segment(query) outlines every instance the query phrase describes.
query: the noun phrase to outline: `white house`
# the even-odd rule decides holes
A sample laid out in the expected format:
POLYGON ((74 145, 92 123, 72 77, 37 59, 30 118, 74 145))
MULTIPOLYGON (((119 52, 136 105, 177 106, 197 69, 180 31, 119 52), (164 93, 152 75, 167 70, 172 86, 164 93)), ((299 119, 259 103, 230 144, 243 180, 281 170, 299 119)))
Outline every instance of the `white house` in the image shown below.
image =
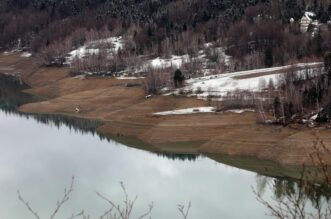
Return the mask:
POLYGON ((308 31, 308 28, 310 24, 314 25, 314 27, 319 24, 318 23, 315 19, 316 15, 316 14, 312 12, 305 12, 303 16, 300 21, 300 31, 303 33, 308 31))

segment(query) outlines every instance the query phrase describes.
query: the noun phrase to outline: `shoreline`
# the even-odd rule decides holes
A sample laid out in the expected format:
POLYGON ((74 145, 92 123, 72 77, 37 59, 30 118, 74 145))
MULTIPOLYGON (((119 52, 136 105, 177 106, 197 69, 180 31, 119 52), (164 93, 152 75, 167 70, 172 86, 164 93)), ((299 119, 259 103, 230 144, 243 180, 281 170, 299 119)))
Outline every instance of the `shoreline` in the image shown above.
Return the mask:
MULTIPOLYGON (((127 87, 126 83, 141 83, 141 79, 120 80, 113 78, 89 78, 85 79, 70 77, 68 68, 40 68, 25 72, 22 76, 23 81, 32 88, 23 91, 36 96, 46 98, 44 101, 22 105, 19 109, 21 112, 32 113, 56 114, 88 119, 100 120, 105 123, 96 130, 107 136, 117 136, 129 138, 135 138, 158 151, 187 153, 216 154, 228 156, 247 156, 262 160, 271 161, 283 166, 300 166, 304 164, 308 165, 312 163, 309 154, 312 148, 313 137, 310 129, 301 126, 295 129, 286 127, 260 125, 255 123, 255 114, 251 112, 246 112, 239 114, 228 112, 179 115, 157 116, 154 113, 172 110, 208 106, 208 102, 194 98, 175 96, 155 96, 150 99, 145 99, 145 94, 141 86, 127 87), (80 113, 75 112, 76 106, 80 106, 80 113)), ((329 130, 321 128, 317 130, 327 146, 331 150, 331 138, 329 130)), ((13 73, 23 66, 8 65, 8 56, 0 56, 0 65, 4 67, 9 66, 13 69, 13 73)), ((19 58, 24 60, 16 63, 30 63, 31 67, 36 65, 34 58, 19 58)), ((9 57, 11 61, 20 57, 9 57)), ((326 162, 331 162, 331 157, 326 162)))

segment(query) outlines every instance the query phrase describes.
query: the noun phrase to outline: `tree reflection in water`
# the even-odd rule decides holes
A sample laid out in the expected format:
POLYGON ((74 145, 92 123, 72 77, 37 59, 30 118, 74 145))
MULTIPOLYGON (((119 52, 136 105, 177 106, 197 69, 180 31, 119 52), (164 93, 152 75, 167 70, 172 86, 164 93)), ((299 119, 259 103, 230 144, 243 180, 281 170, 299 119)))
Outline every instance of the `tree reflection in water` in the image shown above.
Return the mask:
POLYGON ((331 219, 331 172, 329 166, 325 161, 331 154, 323 142, 315 132, 315 140, 312 147, 314 151, 310 154, 313 165, 309 168, 303 167, 303 168, 300 180, 295 180, 288 178, 277 178, 273 179, 262 176, 257 176, 257 190, 253 190, 256 195, 258 201, 267 207, 272 217, 283 219, 331 219), (263 190, 264 192, 267 186, 273 191, 274 196, 272 201, 268 201, 263 198, 263 190))
MULTIPOLYGON (((97 120, 93 120, 78 118, 67 116, 52 114, 39 114, 23 113, 18 110, 21 105, 33 102, 43 100, 27 93, 21 91, 30 87, 23 83, 18 79, 14 77, 0 74, 0 111, 1 111, 7 114, 14 114, 21 117, 27 118, 31 118, 42 124, 46 124, 50 126, 54 126, 58 128, 65 126, 72 130, 79 133, 84 134, 90 133, 90 134, 98 136, 101 140, 105 140, 110 141, 114 139, 111 137, 98 132, 97 133, 97 128, 101 126, 103 122, 97 120)), ((170 152, 154 151, 154 150, 150 151, 160 156, 165 157, 172 160, 179 160, 186 161, 184 160, 194 161, 201 155, 197 154, 175 153, 170 152)))

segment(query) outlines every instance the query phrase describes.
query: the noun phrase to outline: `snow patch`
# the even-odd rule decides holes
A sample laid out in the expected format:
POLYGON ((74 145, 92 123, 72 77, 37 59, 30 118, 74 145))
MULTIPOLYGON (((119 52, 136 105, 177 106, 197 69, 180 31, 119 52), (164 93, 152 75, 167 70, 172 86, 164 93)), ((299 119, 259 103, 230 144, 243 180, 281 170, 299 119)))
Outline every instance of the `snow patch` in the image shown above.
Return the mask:
MULTIPOLYGON (((159 57, 149 60, 145 61, 140 67, 136 67, 135 73, 145 71, 147 71, 151 68, 153 69, 170 68, 168 67, 177 68, 181 68, 183 64, 193 61, 197 60, 202 63, 204 75, 208 75, 209 71, 211 70, 207 68, 207 64, 211 61, 206 57, 205 51, 204 50, 200 50, 198 54, 198 56, 191 56, 187 54, 181 55, 182 56, 173 55, 169 58, 165 58, 159 57)), ((219 57, 223 59, 225 65, 228 66, 230 65, 232 58, 232 57, 225 54, 225 49, 221 47, 215 47, 217 48, 212 48, 214 53, 217 53, 219 57)), ((207 48, 211 47, 215 44, 211 43, 207 43, 204 45, 206 49, 207 48)))
POLYGON ((312 118, 311 116, 309 120, 315 121, 318 117, 318 114, 313 115, 312 118))
POLYGON ((247 112, 255 112, 255 110, 253 109, 235 109, 231 110, 227 110, 226 112, 230 112, 232 113, 241 114, 247 112))
POLYGON ((22 57, 28 58, 32 56, 32 54, 28 52, 24 52, 21 54, 21 58, 22 57))
POLYGON ((76 79, 82 80, 86 79, 86 75, 78 75, 73 78, 76 79))
POLYGON ((142 79, 145 77, 135 77, 123 76, 119 76, 121 77, 116 77, 116 79, 121 80, 133 80, 138 79, 142 79))
MULTIPOLYGON (((163 116, 168 115, 183 115, 188 114, 207 113, 211 113, 216 112, 216 109, 213 107, 198 107, 194 108, 190 108, 174 110, 170 111, 166 111, 162 112, 154 113, 154 115, 159 115, 163 116)), ((223 111, 224 112, 240 114, 247 112, 254 112, 254 110, 252 109, 233 109, 229 110, 223 111)))
POLYGON ((81 59, 88 55, 97 55, 101 52, 99 48, 105 46, 107 54, 112 54, 118 52, 118 50, 123 49, 124 44, 121 36, 119 37, 109 37, 109 38, 92 41, 86 43, 82 46, 72 51, 68 54, 69 56, 67 60, 68 65, 69 64, 73 61, 72 60, 76 58, 81 59))
POLYGON ((316 14, 313 12, 306 11, 304 14, 304 15, 308 20, 312 21, 315 16, 316 18, 316 14))
POLYGON ((145 64, 145 67, 151 67, 155 69, 172 67, 179 68, 186 62, 189 62, 189 55, 178 56, 172 55, 171 58, 167 59, 162 58, 158 57, 149 61, 145 64))
POLYGON ((194 108, 190 108, 174 110, 170 111, 166 111, 162 112, 154 113, 154 115, 163 115, 161 116, 168 115, 180 115, 189 114, 204 113, 208 113, 215 112, 215 108, 213 107, 198 107, 194 108))

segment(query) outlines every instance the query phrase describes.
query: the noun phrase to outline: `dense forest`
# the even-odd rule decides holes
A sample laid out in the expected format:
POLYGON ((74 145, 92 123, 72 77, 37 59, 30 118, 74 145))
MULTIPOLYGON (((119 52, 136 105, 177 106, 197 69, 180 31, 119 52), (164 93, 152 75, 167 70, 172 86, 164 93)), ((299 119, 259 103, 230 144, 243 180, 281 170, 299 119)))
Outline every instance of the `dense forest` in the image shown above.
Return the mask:
POLYGON ((298 24, 305 11, 313 11, 321 24, 325 24, 329 21, 331 10, 331 1, 327 0, 188 0, 61 0, 5 0, 0 2, 0 47, 6 48, 16 46, 18 42, 35 52, 39 51, 70 37, 73 47, 83 43, 85 39, 81 32, 86 31, 98 31, 106 29, 116 35, 130 35, 132 39, 132 46, 128 49, 136 54, 144 54, 151 51, 163 54, 170 49, 173 54, 182 54, 204 42, 219 41, 223 46, 227 46, 229 54, 240 61, 244 61, 252 57, 261 56, 266 66, 285 63, 291 59, 301 59, 307 57, 320 57, 331 48, 330 32, 324 28, 320 28, 315 38, 300 33, 298 24))

